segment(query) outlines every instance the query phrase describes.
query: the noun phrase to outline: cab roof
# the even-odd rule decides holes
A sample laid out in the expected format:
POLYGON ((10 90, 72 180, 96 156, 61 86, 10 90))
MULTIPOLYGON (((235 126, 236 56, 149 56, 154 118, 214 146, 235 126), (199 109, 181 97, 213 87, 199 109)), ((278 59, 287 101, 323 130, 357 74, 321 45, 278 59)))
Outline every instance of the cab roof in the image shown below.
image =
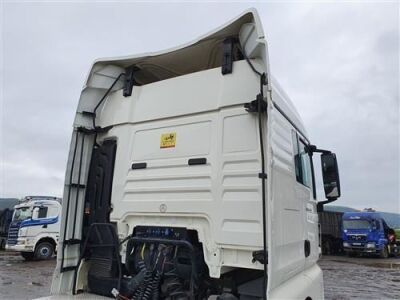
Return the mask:
POLYGON ((366 220, 381 219, 382 217, 380 213, 378 212, 347 212, 343 214, 343 219, 350 220, 354 220, 361 219, 366 220))
MULTIPOLYGON (((139 69, 135 74, 135 80, 140 85, 146 84, 192 73, 214 68, 221 66, 222 60, 222 42, 228 38, 235 38, 239 39, 243 25, 248 24, 254 24, 252 31, 244 34, 247 39, 252 35, 261 42, 264 38, 264 32, 258 15, 255 9, 249 9, 231 21, 211 32, 183 45, 162 51, 121 57, 99 59, 95 61, 90 71, 87 83, 90 85, 90 81, 93 75, 100 71, 106 66, 112 66, 124 69, 133 65, 139 69)), ((256 54, 247 52, 250 58, 256 54)))
MULTIPOLYGON (((230 38, 238 39, 241 50, 250 59, 258 59, 262 67, 259 71, 267 73, 273 100, 291 120, 303 134, 307 135, 304 125, 295 107, 290 99, 270 73, 269 68, 267 43, 259 16, 256 9, 252 8, 245 11, 235 18, 216 29, 186 44, 163 51, 118 57, 97 59, 92 65, 83 90, 90 89, 96 89, 107 90, 118 76, 130 67, 137 68, 134 75, 136 85, 142 85, 219 67, 222 63, 223 48, 222 44, 225 39, 230 38)), ((123 89, 124 80, 120 79, 111 91, 123 89)), ((87 109, 96 105, 96 101, 80 96, 83 101, 89 100, 90 104, 84 105, 87 109)), ((240 60, 245 59, 237 54, 233 60, 240 60)))

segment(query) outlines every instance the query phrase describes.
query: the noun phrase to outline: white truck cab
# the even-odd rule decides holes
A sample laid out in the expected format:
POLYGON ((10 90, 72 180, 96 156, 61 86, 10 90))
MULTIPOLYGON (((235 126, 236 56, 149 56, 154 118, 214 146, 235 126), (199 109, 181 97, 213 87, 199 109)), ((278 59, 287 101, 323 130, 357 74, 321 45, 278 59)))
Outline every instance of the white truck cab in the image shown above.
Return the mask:
POLYGON ((293 104, 271 75, 263 29, 256 10, 248 10, 224 26, 186 45, 157 53, 97 60, 92 67, 80 97, 75 119, 66 173, 59 250, 50 299, 167 299, 171 300, 236 299, 320 299, 324 297, 322 272, 317 263, 319 255, 318 209, 341 196, 336 156, 311 144, 303 123, 293 104), (327 200, 320 202, 316 199, 313 157, 314 153, 321 153, 322 170, 327 200))
POLYGON ((57 247, 59 239, 61 206, 59 198, 43 196, 28 196, 20 203, 14 207, 14 212, 12 221, 10 225, 7 243, 6 250, 18 251, 26 260, 39 259, 47 259, 51 258, 53 254, 57 252, 57 247))

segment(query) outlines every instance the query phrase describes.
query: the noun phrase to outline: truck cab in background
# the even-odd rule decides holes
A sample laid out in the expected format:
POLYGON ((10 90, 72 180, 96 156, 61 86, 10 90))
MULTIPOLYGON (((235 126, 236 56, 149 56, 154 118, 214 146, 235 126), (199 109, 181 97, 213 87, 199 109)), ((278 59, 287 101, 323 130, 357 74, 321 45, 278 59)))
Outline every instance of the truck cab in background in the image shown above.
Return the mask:
POLYGON ((57 252, 57 248, 59 237, 61 208, 60 199, 55 197, 39 196, 28 196, 20 203, 15 206, 12 220, 9 229, 6 250, 17 251, 27 260, 38 259, 49 259, 57 252))
POLYGON ((360 212, 348 212, 343 214, 343 231, 342 235, 344 251, 350 256, 360 254, 376 254, 383 258, 387 258, 390 255, 397 255, 399 251, 399 247, 394 230, 390 228, 382 217, 379 212, 369 211, 364 211, 360 212))

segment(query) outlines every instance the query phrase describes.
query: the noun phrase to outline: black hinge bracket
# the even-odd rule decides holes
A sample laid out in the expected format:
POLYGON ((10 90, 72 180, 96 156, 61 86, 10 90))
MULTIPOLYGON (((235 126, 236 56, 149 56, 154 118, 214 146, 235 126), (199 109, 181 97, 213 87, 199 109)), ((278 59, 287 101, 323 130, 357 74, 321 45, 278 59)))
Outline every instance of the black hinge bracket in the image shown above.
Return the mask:
POLYGON ((74 183, 70 183, 70 186, 76 188, 85 188, 86 186, 84 184, 74 183))
POLYGON ((86 116, 95 117, 96 114, 94 112, 86 111, 82 111, 81 114, 86 116))
POLYGON ((253 260, 252 258, 252 263, 258 262, 262 264, 267 264, 268 262, 268 257, 267 252, 264 252, 264 250, 256 250, 258 251, 253 251, 252 254, 253 260))
POLYGON ((132 95, 132 90, 134 85, 137 85, 137 82, 136 82, 134 77, 135 73, 136 72, 140 70, 138 67, 134 66, 131 66, 127 68, 125 72, 125 78, 123 90, 123 95, 124 97, 128 97, 132 95))
POLYGON ((63 246, 69 245, 73 245, 80 244, 81 242, 81 240, 79 239, 71 239, 67 240, 65 240, 64 239, 63 246))
POLYGON ((102 127, 96 126, 96 128, 94 129, 91 128, 91 129, 81 126, 77 128, 77 131, 83 133, 87 134, 104 133, 109 131, 113 126, 114 125, 109 125, 111 126, 102 127))
POLYGON ((256 98, 257 99, 250 102, 244 104, 244 108, 245 108, 247 112, 252 113, 258 112, 259 111, 259 107, 261 107, 261 112, 263 112, 267 111, 267 102, 265 102, 261 94, 258 94, 256 98))
POLYGON ((260 179, 267 179, 268 177, 266 173, 259 173, 258 176, 260 179))
POLYGON ((234 58, 233 55, 233 51, 235 40, 232 38, 226 38, 223 42, 223 53, 221 69, 221 73, 224 75, 232 73, 233 67, 233 62, 234 58))
POLYGON ((64 272, 72 271, 76 270, 77 267, 75 266, 66 266, 68 267, 64 267, 60 270, 62 274, 64 272))

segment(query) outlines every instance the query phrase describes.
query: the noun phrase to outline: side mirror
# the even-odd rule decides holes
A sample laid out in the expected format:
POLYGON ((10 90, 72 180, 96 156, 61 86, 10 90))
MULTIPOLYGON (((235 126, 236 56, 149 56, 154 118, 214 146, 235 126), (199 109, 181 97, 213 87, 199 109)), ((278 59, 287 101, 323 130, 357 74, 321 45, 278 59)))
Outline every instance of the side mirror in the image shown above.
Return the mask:
POLYGON ((32 212, 32 216, 31 219, 34 220, 38 219, 39 211, 39 207, 34 207, 32 212))
POLYGON ((335 200, 340 197, 341 193, 338 167, 335 153, 321 153, 321 163, 323 180, 325 195, 328 200, 335 200))

